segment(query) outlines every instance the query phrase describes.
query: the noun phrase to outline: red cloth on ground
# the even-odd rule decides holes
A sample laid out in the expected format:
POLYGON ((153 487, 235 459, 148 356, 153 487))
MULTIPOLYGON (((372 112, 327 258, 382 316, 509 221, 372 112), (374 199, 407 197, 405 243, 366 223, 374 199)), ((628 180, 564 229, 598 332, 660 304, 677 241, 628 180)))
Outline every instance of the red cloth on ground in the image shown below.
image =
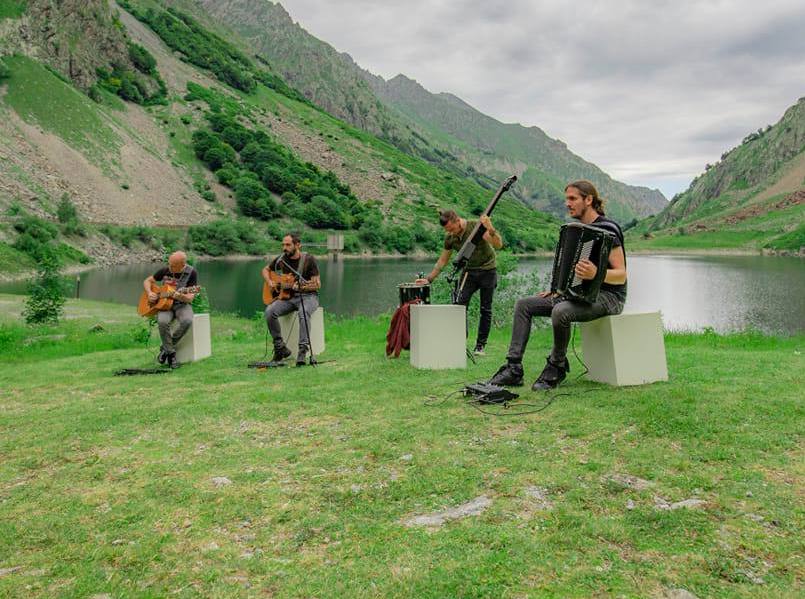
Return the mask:
POLYGON ((418 304, 422 301, 418 298, 405 303, 396 310, 392 317, 389 329, 387 335, 386 355, 389 356, 393 354, 395 358, 399 357, 402 350, 410 348, 410 306, 413 304, 418 304))

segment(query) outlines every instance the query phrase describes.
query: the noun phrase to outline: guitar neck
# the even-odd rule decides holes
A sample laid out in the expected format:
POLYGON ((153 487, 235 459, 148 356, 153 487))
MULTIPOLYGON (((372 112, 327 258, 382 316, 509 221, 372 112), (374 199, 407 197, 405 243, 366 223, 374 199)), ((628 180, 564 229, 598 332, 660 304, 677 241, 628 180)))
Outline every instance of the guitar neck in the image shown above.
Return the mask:
MULTIPOLYGON (((476 247, 481 241, 486 231, 486 227, 480 222, 480 217, 478 222, 460 250, 454 261, 454 268, 463 268, 476 247)), ((503 182, 498 190, 481 216, 489 216, 502 196, 518 178, 514 175, 503 182)))

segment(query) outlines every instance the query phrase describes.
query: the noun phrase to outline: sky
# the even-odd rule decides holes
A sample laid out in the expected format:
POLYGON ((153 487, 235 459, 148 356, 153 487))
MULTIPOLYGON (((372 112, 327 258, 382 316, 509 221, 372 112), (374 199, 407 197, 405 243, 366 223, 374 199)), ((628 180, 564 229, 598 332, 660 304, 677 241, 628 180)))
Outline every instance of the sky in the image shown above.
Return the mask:
POLYGON ((549 136, 563 140, 571 150, 623 182, 660 189, 668 198, 687 188, 692 179, 751 132, 776 122, 805 92, 805 0, 622 0, 569 2, 556 0, 408 0, 400 3, 381 0, 280 0, 293 19, 312 34, 348 54, 361 66, 388 80, 401 72, 433 92, 450 92, 497 120, 542 128, 549 136))

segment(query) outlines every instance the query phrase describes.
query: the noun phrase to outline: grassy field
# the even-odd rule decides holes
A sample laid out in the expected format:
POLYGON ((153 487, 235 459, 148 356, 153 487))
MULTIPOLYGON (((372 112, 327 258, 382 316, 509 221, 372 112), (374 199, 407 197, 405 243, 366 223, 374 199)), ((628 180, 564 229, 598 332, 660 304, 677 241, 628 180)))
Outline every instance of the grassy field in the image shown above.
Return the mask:
MULTIPOLYGON (((635 388, 615 389, 573 380, 546 410, 529 416, 488 417, 448 395, 464 382, 482 379, 497 369, 510 331, 494 329, 487 357, 465 371, 429 372, 411 370, 406 357, 389 361, 382 356, 387 319, 328 320, 326 360, 318 369, 249 370, 245 364, 264 355, 263 323, 214 315, 214 357, 158 377, 114 377, 117 368, 149 366, 156 350, 155 330, 148 348, 142 342, 147 328, 127 306, 69 301, 67 318, 57 328, 27 329, 19 324, 21 297, 0 295, 0 586, 0 596, 19 597, 266 597, 658 597, 681 587, 699 597, 801 597, 803 570, 802 338, 704 334, 666 335, 670 382, 635 388), (431 526, 418 526, 412 519, 473 501, 478 513, 431 526), (98 322, 105 330, 88 332, 98 322)), ((534 334, 525 366, 529 378, 535 378, 550 340, 543 329, 534 334)), ((529 391, 521 399, 541 406, 545 400, 529 391)))

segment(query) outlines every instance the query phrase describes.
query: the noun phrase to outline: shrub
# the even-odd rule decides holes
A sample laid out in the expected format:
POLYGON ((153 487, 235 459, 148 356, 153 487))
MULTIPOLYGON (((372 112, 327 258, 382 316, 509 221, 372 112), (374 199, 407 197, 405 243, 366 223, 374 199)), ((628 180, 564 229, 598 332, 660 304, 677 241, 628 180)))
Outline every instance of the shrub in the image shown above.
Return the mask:
POLYGON ((348 229, 350 225, 350 216, 344 211, 331 199, 325 196, 317 195, 311 199, 309 204, 304 209, 304 219, 307 224, 314 228, 323 228, 348 229))
POLYGON ((30 283, 23 313, 25 319, 28 324, 38 324, 45 323, 56 324, 63 313, 63 308, 66 301, 64 284, 60 276, 60 262, 51 247, 42 252, 38 262, 38 271, 36 276, 30 283))
POLYGON ((128 45, 129 57, 136 68, 141 72, 150 75, 154 75, 157 71, 156 69, 157 63, 155 59, 146 48, 135 43, 131 42, 128 45))
POLYGON ((241 177, 235 184, 235 189, 236 201, 239 208, 244 215, 254 217, 263 220, 268 220, 277 215, 278 211, 276 204, 261 183, 249 177, 241 177))

